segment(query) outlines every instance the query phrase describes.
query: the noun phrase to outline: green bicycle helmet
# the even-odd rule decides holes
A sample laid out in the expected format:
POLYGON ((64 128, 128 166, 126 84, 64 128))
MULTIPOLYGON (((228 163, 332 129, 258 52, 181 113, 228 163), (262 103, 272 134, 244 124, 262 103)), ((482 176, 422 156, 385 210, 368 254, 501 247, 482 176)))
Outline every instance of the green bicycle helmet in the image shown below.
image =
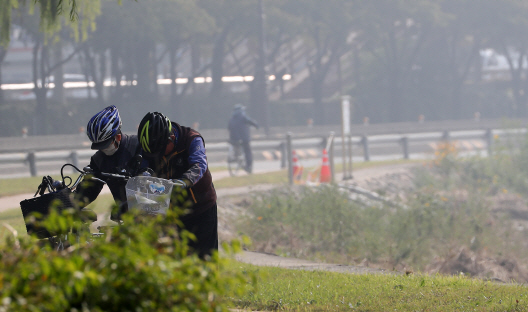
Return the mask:
POLYGON ((163 114, 156 112, 149 112, 144 116, 139 125, 138 130, 138 139, 144 152, 151 155, 156 155, 164 151, 167 145, 172 129, 172 125, 169 119, 163 114))

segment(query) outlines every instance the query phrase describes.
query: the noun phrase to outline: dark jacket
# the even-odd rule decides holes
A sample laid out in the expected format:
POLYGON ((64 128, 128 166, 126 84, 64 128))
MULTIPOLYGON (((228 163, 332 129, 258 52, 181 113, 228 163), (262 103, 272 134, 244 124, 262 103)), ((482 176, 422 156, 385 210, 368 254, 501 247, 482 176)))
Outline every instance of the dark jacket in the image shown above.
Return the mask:
POLYGON ((228 128, 231 142, 239 142, 237 141, 250 142, 250 127, 251 125, 258 129, 258 124, 254 120, 247 116, 244 109, 235 109, 231 118, 229 122, 228 128))
MULTIPOLYGON (((122 134, 121 144, 115 154, 108 156, 98 150, 91 158, 89 166, 94 170, 96 177, 106 182, 119 208, 117 211, 112 211, 111 220, 119 220, 121 214, 128 211, 125 188, 126 180, 108 178, 98 175, 99 172, 110 173, 122 173, 122 170, 130 171, 135 164, 133 159, 135 155, 139 154, 140 148, 136 135, 130 135, 122 134)), ((102 182, 90 179, 91 176, 87 176, 80 184, 75 191, 75 198, 81 201, 80 205, 85 206, 94 201, 100 193, 104 185, 102 182)))
POLYGON ((213 183, 211 174, 208 168, 201 178, 197 181, 199 177, 200 167, 196 164, 191 164, 188 162, 189 154, 189 148, 191 143, 194 138, 199 137, 203 138, 197 131, 188 127, 181 126, 173 121, 171 126, 178 131, 178 139, 171 153, 158 159, 153 159, 145 158, 148 162, 149 167, 154 170, 156 176, 165 179, 179 179, 184 178, 190 181, 193 185, 189 190, 190 199, 193 204, 189 215, 184 216, 185 219, 202 213, 208 209, 212 208, 216 203, 217 198, 213 183))

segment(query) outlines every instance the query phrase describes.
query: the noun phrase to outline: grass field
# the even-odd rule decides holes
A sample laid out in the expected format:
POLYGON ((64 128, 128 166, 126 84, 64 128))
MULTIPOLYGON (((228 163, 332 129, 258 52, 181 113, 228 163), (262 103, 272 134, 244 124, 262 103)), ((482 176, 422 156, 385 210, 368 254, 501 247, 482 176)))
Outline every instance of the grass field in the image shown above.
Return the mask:
MULTIPOLYGON (((0 179, 0 197, 19 194, 28 193, 35 193, 38 187, 42 181, 42 175, 37 177, 17 178, 4 179, 0 179)), ((60 179, 59 175, 51 177, 54 179, 60 179)))
POLYGON ((247 264, 234 263, 232 269, 256 274, 257 278, 256 290, 250 289, 247 294, 233 300, 233 304, 240 309, 256 311, 272 311, 276 310, 293 311, 524 311, 528 310, 528 290, 525 285, 513 284, 500 284, 471 278, 463 275, 457 276, 432 276, 417 274, 400 275, 384 274, 355 274, 285 269, 274 267, 259 267, 247 264))
MULTIPOLYGON (((448 276, 440 275, 427 275, 418 273, 400 274, 357 274, 299 270, 274 267, 260 267, 234 261, 229 269, 257 276, 256 288, 248 288, 246 293, 230 299, 234 308, 250 311, 260 310, 309 311, 463 311, 528 311, 528 290, 524 284, 506 283, 497 283, 474 278, 467 275, 448 276)), ((217 188, 225 188, 267 183, 276 184, 287 183, 286 169, 264 174, 224 178, 214 183, 217 188)), ((0 213, 0 223, 8 223, 21 235, 27 234, 19 208, 0 213)), ((26 191, 31 185, 31 192, 39 182, 38 178, 12 179, 10 192, 14 194, 26 191)), ((98 213, 106 212, 113 202, 110 193, 99 197, 91 206, 98 213)), ((383 165, 388 165, 406 162, 400 161, 364 163, 356 165, 355 169, 383 165)), ((12 235, 8 227, 0 226, 0 238, 2 242, 7 235, 12 235)), ((7 180, 0 180, 0 190, 3 184, 7 180)), ((335 170, 341 170, 338 165, 335 170)))

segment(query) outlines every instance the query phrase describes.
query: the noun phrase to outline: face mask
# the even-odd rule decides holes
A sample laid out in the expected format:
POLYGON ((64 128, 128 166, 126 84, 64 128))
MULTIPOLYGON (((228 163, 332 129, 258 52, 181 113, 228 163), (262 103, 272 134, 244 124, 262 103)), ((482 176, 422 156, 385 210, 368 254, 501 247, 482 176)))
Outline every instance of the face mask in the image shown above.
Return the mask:
POLYGON ((121 142, 115 142, 115 141, 111 143, 110 146, 105 149, 101 150, 105 155, 110 156, 114 154, 118 150, 120 143, 121 142))

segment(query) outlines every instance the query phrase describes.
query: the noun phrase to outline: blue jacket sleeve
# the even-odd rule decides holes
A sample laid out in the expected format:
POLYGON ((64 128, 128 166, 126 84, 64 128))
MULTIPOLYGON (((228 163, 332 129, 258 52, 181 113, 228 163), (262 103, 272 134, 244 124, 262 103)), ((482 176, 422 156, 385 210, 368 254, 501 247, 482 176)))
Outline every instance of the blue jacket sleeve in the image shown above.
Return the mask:
POLYGON ((207 160, 205 147, 203 141, 202 137, 197 137, 192 141, 190 145, 188 161, 191 167, 183 174, 183 177, 191 181, 192 185, 196 184, 203 176, 207 168, 207 160))
POLYGON ((258 129, 259 127, 258 123, 247 115, 247 114, 244 113, 243 116, 246 124, 252 125, 256 128, 258 129))

